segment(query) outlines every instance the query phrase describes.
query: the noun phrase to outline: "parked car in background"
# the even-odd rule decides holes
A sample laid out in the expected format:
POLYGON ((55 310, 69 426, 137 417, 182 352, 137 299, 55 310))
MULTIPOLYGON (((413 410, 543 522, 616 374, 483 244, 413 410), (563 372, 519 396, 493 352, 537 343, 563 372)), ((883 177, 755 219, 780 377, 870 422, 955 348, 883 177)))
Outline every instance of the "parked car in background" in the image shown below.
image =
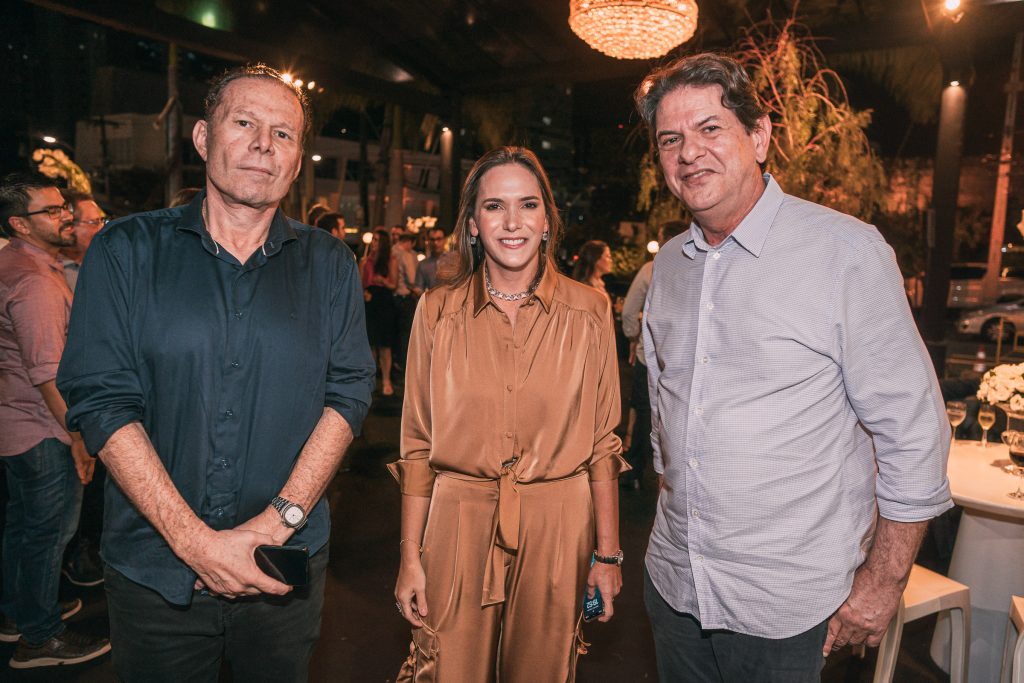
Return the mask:
POLYGON ((958 322, 957 328, 961 333, 971 335, 979 335, 987 341, 996 341, 999 337, 999 321, 1003 318, 1003 337, 1004 341, 1012 340, 1018 330, 1024 331, 1024 295, 1016 295, 1011 294, 1002 296, 998 303, 984 308, 968 311, 962 314, 958 322))
MULTIPOLYGON (((950 273, 950 285, 947 308, 974 308, 984 304, 982 296, 982 282, 987 270, 987 263, 961 263, 952 265, 950 273)), ((1017 295, 1024 297, 1024 273, 1020 268, 1003 267, 1001 271, 998 286, 997 302, 1008 296, 1017 295)))

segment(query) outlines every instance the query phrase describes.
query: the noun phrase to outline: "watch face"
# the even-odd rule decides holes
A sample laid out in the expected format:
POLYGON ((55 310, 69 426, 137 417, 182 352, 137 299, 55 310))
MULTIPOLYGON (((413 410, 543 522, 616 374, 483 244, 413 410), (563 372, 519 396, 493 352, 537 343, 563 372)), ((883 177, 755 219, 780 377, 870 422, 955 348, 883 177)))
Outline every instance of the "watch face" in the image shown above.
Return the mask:
POLYGON ((298 506, 292 505, 284 510, 284 518, 287 523, 291 525, 296 525, 300 523, 304 516, 303 512, 298 506))

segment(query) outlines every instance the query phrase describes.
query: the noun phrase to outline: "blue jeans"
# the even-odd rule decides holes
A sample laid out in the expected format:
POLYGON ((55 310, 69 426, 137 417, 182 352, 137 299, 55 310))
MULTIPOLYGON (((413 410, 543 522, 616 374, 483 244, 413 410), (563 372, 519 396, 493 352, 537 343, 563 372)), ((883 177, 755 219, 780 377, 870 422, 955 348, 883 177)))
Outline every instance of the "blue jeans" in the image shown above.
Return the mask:
POLYGON ((644 599, 653 630, 659 679, 664 683, 682 681, 689 683, 819 683, 825 661, 822 651, 827 632, 828 619, 799 635, 776 640, 723 630, 702 630, 700 622, 691 615, 674 610, 661 596, 645 569, 644 574, 644 599))
POLYGON ((53 438, 44 440, 22 455, 3 457, 9 497, 3 539, 3 590, 0 611, 15 622, 24 639, 30 644, 37 645, 63 632, 58 592, 63 552, 77 527, 83 489, 76 473, 69 446, 53 438))

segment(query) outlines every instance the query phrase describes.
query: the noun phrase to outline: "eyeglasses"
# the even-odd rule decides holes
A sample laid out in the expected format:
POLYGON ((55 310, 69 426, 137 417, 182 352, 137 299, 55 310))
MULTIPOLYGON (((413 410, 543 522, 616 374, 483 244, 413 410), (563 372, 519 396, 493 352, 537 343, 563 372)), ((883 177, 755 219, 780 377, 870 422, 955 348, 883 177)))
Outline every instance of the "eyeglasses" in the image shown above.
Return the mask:
POLYGON ((51 219, 58 219, 63 212, 73 213, 72 206, 68 203, 60 205, 51 205, 35 211, 28 212, 21 215, 24 217, 46 213, 51 219))
POLYGON ((108 222, 108 218, 104 217, 91 220, 75 220, 73 225, 78 225, 94 227, 102 227, 108 222))

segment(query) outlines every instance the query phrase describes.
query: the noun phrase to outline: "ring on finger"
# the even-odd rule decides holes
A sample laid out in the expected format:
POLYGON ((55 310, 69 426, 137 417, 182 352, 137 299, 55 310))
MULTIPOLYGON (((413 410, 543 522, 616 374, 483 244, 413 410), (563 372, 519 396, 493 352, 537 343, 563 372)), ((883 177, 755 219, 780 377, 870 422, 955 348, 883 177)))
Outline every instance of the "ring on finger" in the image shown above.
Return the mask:
POLYGON ((404 616, 404 611, 402 605, 400 601, 395 601, 395 606, 399 614, 403 614, 404 616))

